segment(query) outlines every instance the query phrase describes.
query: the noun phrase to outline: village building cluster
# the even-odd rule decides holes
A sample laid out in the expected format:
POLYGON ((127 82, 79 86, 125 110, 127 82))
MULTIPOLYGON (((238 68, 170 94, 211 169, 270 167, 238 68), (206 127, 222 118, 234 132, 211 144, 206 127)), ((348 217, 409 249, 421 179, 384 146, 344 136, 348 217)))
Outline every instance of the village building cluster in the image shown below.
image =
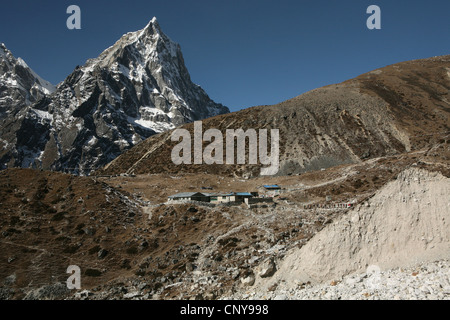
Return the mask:
MULTIPOLYGON (((184 192, 172 195, 168 197, 168 202, 187 202, 192 201, 208 203, 215 205, 224 204, 235 205, 239 205, 243 203, 247 204, 250 208, 251 205, 256 205, 260 203, 269 203, 273 202, 274 198, 281 195, 282 189, 279 185, 264 185, 259 188, 262 190, 261 194, 258 192, 184 192)), ((348 209, 354 207, 355 201, 349 202, 335 203, 331 202, 331 196, 327 196, 324 203, 305 204, 303 208, 307 210, 322 209, 348 209)), ((212 190, 212 188, 202 187, 203 190, 212 190)))
POLYGON ((184 192, 169 196, 168 199, 169 202, 180 202, 191 201, 206 202, 214 204, 223 204, 227 203, 232 204, 238 204, 245 203, 248 205, 256 203, 267 202, 273 202, 273 197, 281 193, 281 187, 277 185, 264 185, 263 187, 265 191, 261 196, 258 192, 184 192))

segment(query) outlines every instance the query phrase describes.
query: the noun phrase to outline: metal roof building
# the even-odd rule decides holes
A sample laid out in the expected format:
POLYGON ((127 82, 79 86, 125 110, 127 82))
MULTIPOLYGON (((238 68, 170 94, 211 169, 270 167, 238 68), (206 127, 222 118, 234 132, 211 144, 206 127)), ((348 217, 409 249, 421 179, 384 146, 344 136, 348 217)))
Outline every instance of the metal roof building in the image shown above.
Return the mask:
POLYGON ((182 192, 184 193, 179 193, 168 197, 169 201, 198 201, 209 202, 210 200, 210 196, 199 192, 182 192))
POLYGON ((282 188, 278 185, 264 185, 263 187, 266 189, 273 190, 277 189, 281 189, 282 188))

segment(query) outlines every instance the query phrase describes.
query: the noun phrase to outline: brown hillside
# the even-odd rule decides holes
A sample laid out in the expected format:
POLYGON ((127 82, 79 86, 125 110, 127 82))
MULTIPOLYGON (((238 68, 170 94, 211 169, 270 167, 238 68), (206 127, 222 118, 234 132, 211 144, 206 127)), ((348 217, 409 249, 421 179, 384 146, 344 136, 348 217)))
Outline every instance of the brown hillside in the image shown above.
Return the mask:
POLYGON ((68 265, 77 265, 82 268, 83 286, 89 287, 109 280, 126 271, 124 257, 131 256, 127 251, 139 245, 139 238, 135 238, 136 222, 142 220, 142 214, 135 201, 131 200, 126 193, 120 193, 106 184, 84 177, 76 177, 64 174, 26 169, 10 169, 0 172, 0 279, 13 279, 12 291, 6 295, 16 298, 23 298, 27 289, 36 288, 48 284, 59 282, 64 283, 69 276, 66 272, 68 265), (104 250, 104 256, 99 257, 100 250, 104 250))
MULTIPOLYGON (((210 128, 217 128, 225 135, 225 129, 280 129, 280 168, 279 175, 295 174, 348 163, 357 163, 365 159, 392 155, 421 149, 439 141, 450 129, 450 55, 432 58, 400 63, 370 72, 343 83, 320 88, 274 106, 260 106, 208 119, 203 121, 203 132, 210 128)), ((152 137, 132 148, 113 161, 97 173, 108 174, 133 173, 137 174, 150 173, 191 173, 204 172, 223 175, 250 176, 259 176, 260 166, 253 165, 174 165, 171 160, 172 149, 178 143, 170 141, 172 130, 152 137)), ((182 127, 193 132, 193 124, 188 124, 182 127)))

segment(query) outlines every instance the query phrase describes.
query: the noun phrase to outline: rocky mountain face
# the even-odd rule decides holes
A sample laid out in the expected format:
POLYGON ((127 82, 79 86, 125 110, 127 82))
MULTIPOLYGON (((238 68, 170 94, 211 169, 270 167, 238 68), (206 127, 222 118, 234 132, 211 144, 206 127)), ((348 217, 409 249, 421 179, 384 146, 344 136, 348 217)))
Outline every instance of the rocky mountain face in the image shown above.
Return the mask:
MULTIPOLYGON (((279 129, 279 139, 280 163, 278 175, 297 174, 313 170, 317 170, 343 164, 358 163, 366 159, 394 155, 418 150, 432 146, 450 133, 450 55, 426 59, 406 62, 385 67, 362 75, 346 82, 317 89, 277 105, 255 107, 205 120, 202 124, 203 132, 210 128, 219 129, 224 137, 227 129, 279 129)), ((124 153, 98 172, 109 174, 128 173, 158 173, 203 172, 244 177, 259 176, 261 165, 248 165, 249 161, 242 165, 195 164, 186 164, 176 165, 171 159, 172 151, 179 142, 171 141, 172 132, 166 132, 150 138, 124 153)), ((182 127, 189 131, 193 137, 194 125, 189 124, 182 127)), ((203 150, 209 144, 204 141, 203 150)), ((226 151, 224 142, 224 156, 226 151)))
POLYGON ((20 57, 16 59, 3 43, 0 43, 0 120, 8 117, 12 117, 25 106, 28 106, 38 101, 46 95, 53 93, 56 89, 53 85, 41 78, 32 70, 28 66, 20 57))
MULTIPOLYGON (((202 88, 192 82, 183 60, 180 46, 171 40, 162 31, 157 21, 154 17, 144 29, 126 34, 97 58, 88 60, 84 66, 78 66, 63 82, 58 85, 55 92, 50 92, 29 101, 16 115, 7 117, 1 125, 0 134, 4 144, 0 154, 0 164, 2 168, 17 166, 69 171, 76 174, 86 174, 114 159, 124 151, 154 134, 168 130, 185 123, 229 112, 228 108, 211 100, 202 88)), ((1 86, 8 87, 10 82, 6 82, 1 86)))

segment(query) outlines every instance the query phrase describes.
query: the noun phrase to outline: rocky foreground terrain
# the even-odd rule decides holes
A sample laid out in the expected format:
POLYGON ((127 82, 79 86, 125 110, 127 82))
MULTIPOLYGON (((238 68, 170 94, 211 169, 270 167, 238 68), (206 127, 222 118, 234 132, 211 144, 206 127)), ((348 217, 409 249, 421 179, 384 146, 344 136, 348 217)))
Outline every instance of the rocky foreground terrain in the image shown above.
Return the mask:
POLYGON ((429 299, 448 298, 450 288, 449 249, 450 228, 448 228, 450 183, 448 179, 440 174, 418 169, 412 168, 402 172, 395 181, 390 182, 360 206, 350 211, 320 232, 301 248, 292 250, 281 262, 276 274, 268 281, 257 279, 254 292, 264 293, 274 291, 268 298, 289 297, 295 299, 316 298, 321 299, 350 299, 361 298, 386 299, 429 299), (316 285, 328 281, 327 285, 316 285))
POLYGON ((171 175, 165 174, 107 177, 79 177, 58 173, 25 169, 10 169, 0 173, 1 224, 0 229, 0 275, 1 299, 311 299, 448 299, 449 219, 449 145, 447 137, 442 143, 424 151, 374 159, 294 176, 247 179, 200 174, 171 175), (250 209, 245 206, 214 206, 198 203, 166 203, 168 195, 207 186, 219 191, 234 190, 238 191, 257 190, 265 183, 278 183, 283 187, 282 194, 274 203, 250 209), (326 195, 331 195, 334 202, 353 202, 357 204, 353 209, 305 209, 305 204, 324 204, 326 195), (78 265, 81 269, 82 289, 69 291, 66 287, 68 265, 78 265), (376 265, 381 278, 373 278, 366 268, 376 265), (378 287, 370 287, 375 280, 378 287))
POLYGON ((309 284, 297 283, 297 287, 287 286, 283 283, 269 291, 264 292, 255 290, 250 290, 232 295, 226 298, 238 300, 244 299, 265 300, 269 299, 272 300, 450 300, 450 264, 449 260, 438 260, 438 261, 423 263, 412 266, 379 271, 375 268, 363 273, 344 277, 340 280, 315 285, 309 284), (375 270, 377 272, 369 272, 375 270))

